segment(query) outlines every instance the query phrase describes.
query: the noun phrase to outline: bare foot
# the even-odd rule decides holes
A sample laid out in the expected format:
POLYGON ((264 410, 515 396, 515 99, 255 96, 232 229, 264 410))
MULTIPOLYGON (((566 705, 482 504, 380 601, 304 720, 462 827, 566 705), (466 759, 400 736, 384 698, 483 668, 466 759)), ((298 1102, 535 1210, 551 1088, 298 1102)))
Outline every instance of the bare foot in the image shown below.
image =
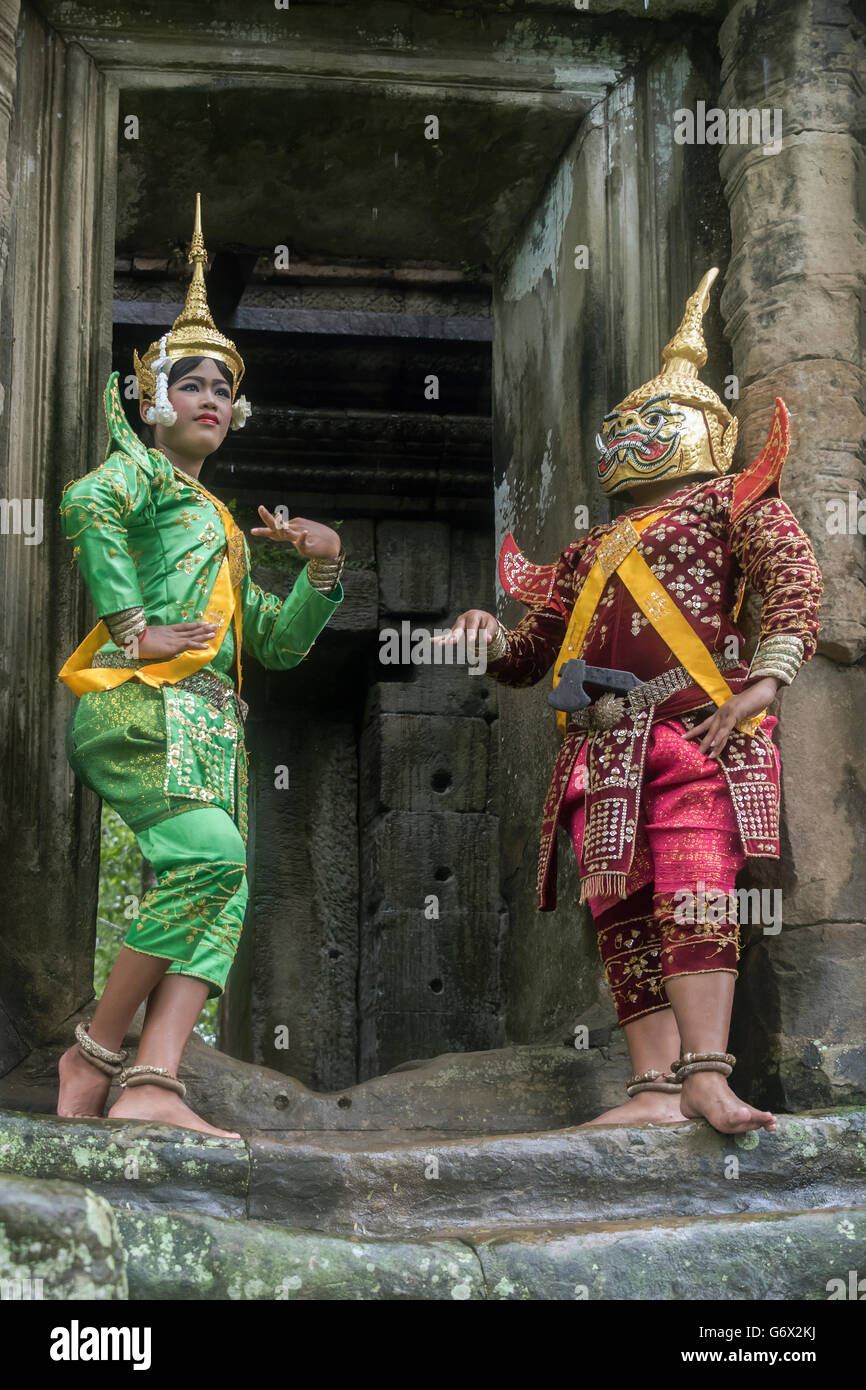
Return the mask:
POLYGON ((222 1130, 209 1124, 198 1116, 177 1094, 163 1087, 152 1085, 144 1085, 136 1087, 127 1087, 109 1111, 109 1118, 114 1119, 145 1121, 179 1126, 219 1137, 241 1138, 239 1133, 222 1130))
POLYGON ((60 1082, 57 1115, 63 1117, 89 1117, 102 1118, 112 1079, 94 1067, 83 1058, 76 1042, 60 1058, 58 1067, 60 1082))
POLYGON ((776 1129, 776 1117, 770 1112, 757 1110, 739 1099, 731 1090, 724 1075, 717 1072, 698 1072, 685 1078, 680 1098, 680 1109, 685 1117, 691 1119, 704 1118, 717 1130, 723 1133, 740 1133, 763 1128, 770 1132, 776 1129))
POLYGON ((639 1125, 673 1123, 682 1123, 683 1115, 680 1108, 680 1097, 678 1093, 656 1092, 641 1092, 623 1104, 607 1111, 596 1118, 576 1128, 581 1128, 599 1125, 639 1125))

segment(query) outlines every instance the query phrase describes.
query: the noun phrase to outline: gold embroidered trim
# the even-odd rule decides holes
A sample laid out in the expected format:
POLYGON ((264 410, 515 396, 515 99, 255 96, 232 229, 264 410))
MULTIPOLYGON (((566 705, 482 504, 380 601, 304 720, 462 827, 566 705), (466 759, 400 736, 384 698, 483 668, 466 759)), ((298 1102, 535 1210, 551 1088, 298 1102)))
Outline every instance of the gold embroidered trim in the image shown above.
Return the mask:
POLYGON ((242 532, 236 532, 227 540, 227 552, 232 588, 241 583, 248 570, 245 541, 242 532))
POLYGON ((640 536, 629 520, 624 520, 600 542, 596 554, 596 558, 606 578, 615 572, 624 559, 639 542, 640 536))

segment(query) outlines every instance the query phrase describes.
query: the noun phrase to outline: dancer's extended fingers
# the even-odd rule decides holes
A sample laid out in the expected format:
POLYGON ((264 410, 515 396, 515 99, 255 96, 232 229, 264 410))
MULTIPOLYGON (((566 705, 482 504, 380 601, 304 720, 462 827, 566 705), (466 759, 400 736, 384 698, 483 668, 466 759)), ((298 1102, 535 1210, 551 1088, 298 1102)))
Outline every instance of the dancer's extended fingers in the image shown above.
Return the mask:
POLYGON ((720 745, 724 739, 723 731, 717 719, 713 719, 713 726, 704 737, 699 745, 699 749, 702 754, 715 757, 720 749, 720 745))
POLYGON ((453 644, 457 642, 461 633, 465 631, 466 625, 466 614, 461 614, 456 619, 451 629, 443 635, 441 642, 444 646, 445 643, 453 644))
POLYGON ((683 735, 684 740, 695 740, 700 739, 698 746, 702 754, 716 757, 724 745, 729 729, 725 728, 725 724, 718 711, 683 735))

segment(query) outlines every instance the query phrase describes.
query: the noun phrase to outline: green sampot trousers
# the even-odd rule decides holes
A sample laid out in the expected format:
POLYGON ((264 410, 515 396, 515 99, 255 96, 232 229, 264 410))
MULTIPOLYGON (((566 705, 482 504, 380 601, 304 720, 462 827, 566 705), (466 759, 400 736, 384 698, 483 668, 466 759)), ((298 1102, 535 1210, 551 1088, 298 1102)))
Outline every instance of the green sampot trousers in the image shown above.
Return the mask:
POLYGON ((133 831, 142 853, 153 865, 158 884, 146 892, 124 942, 130 949, 171 960, 168 973, 189 975, 206 981, 210 998, 221 994, 238 946, 247 903, 246 854, 246 763, 242 729, 238 729, 237 774, 230 802, 209 805, 165 792, 167 744, 165 709, 161 690, 130 680, 110 690, 82 695, 70 716, 66 734, 66 753, 75 774, 110 806, 133 831))

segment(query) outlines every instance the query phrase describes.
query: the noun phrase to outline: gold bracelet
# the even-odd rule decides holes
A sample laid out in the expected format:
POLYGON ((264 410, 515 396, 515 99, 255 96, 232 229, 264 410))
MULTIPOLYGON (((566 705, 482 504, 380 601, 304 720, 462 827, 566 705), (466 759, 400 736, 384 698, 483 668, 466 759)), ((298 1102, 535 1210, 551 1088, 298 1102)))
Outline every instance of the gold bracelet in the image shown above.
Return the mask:
POLYGON ((785 634, 769 634, 760 640, 752 661, 749 674, 752 679, 772 676, 784 684, 791 685, 802 663, 804 651, 804 643, 799 637, 785 634))
POLYGON ((345 559, 345 552, 341 543, 340 551, 337 557, 330 559, 323 557, 313 557, 309 560, 307 568, 309 581, 312 587, 321 592, 329 592, 335 588, 342 575, 345 559))
POLYGON ((135 607, 102 616, 102 620, 105 624, 115 645, 122 648, 132 639, 140 638, 146 630, 146 619, 144 609, 140 607, 135 607))
POLYGON ((498 623, 496 632, 487 647, 486 658, 488 662, 497 660, 506 654, 508 647, 507 640, 508 630, 504 628, 502 624, 498 623))

